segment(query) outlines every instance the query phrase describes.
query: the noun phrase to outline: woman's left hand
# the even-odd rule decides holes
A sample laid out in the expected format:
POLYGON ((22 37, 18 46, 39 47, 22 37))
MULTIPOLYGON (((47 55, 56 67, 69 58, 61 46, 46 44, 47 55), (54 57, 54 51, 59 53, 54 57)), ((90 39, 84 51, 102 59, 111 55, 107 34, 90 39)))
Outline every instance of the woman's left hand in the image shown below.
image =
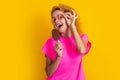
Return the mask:
POLYGON ((75 21, 76 21, 76 19, 78 18, 78 16, 74 10, 71 9, 72 13, 71 12, 67 12, 64 14, 64 17, 68 26, 72 26, 75 25, 75 21), (74 13, 72 14, 72 13, 74 13))

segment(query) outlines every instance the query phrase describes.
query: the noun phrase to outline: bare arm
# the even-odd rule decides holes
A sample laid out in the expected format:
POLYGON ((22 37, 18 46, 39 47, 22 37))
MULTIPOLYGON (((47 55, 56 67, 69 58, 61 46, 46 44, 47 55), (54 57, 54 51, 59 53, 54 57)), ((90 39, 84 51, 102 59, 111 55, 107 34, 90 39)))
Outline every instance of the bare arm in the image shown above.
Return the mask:
POLYGON ((78 51, 82 54, 84 54, 85 53, 87 48, 86 49, 87 43, 89 41, 83 41, 79 35, 76 28, 75 22, 78 17, 78 16, 75 11, 71 9, 71 10, 73 13, 72 15, 70 12, 66 12, 64 15, 64 19, 65 18, 67 23, 71 30, 74 36, 74 37, 78 51))
POLYGON ((57 57, 55 61, 53 63, 47 56, 46 59, 46 72, 47 76, 50 76, 48 77, 52 76, 52 75, 57 69, 59 65, 60 61, 60 57, 57 57))
POLYGON ((57 56, 55 60, 54 61, 53 63, 47 56, 46 59, 46 71, 48 77, 49 75, 49 77, 53 75, 53 74, 57 69, 60 63, 61 57, 62 57, 63 49, 62 44, 59 40, 55 46, 55 50, 57 54, 57 56))
POLYGON ((89 41, 83 41, 80 36, 79 33, 78 33, 75 25, 70 25, 72 26, 71 29, 72 33, 73 33, 76 44, 78 50, 81 54, 85 53, 87 48, 86 49, 87 43, 89 41))

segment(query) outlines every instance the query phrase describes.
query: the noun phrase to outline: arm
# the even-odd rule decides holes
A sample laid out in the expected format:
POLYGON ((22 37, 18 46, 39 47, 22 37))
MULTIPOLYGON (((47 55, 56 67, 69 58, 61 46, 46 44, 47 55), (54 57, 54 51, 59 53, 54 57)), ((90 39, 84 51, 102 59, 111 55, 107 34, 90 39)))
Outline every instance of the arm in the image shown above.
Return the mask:
POLYGON ((47 56, 46 59, 46 72, 47 76, 50 76, 48 77, 52 76, 52 75, 57 69, 59 65, 60 61, 60 57, 57 57, 55 61, 53 63, 47 56))
POLYGON ((49 77, 53 75, 53 74, 57 69, 60 63, 61 57, 62 57, 63 49, 62 44, 59 40, 55 46, 55 50, 57 54, 57 57, 54 61, 53 63, 47 56, 46 59, 46 71, 48 77, 49 75, 49 77))
POLYGON ((70 27, 74 37, 78 51, 82 54, 86 52, 86 48, 87 44, 88 41, 83 41, 79 35, 79 33, 78 33, 75 25, 71 25, 71 27, 70 27))
POLYGON ((78 16, 75 12, 75 11, 71 9, 71 11, 74 13, 72 14, 69 12, 68 12, 64 14, 64 18, 65 18, 67 23, 73 34, 76 44, 78 51, 82 54, 84 54, 85 53, 87 48, 86 49, 87 45, 87 42, 89 41, 83 41, 79 35, 76 28, 75 22, 78 17, 78 16))

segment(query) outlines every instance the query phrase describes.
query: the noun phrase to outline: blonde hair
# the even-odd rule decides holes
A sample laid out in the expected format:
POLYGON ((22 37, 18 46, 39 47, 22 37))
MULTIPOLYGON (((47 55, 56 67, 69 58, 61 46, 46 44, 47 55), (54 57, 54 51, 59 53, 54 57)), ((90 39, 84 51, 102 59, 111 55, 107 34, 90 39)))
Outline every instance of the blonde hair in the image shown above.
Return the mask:
POLYGON ((62 4, 57 5, 59 6, 53 6, 52 10, 51 11, 51 17, 53 13, 53 12, 57 10, 63 11, 64 13, 69 12, 71 12, 72 15, 74 13, 70 10, 73 9, 71 10, 75 10, 69 6, 62 4))

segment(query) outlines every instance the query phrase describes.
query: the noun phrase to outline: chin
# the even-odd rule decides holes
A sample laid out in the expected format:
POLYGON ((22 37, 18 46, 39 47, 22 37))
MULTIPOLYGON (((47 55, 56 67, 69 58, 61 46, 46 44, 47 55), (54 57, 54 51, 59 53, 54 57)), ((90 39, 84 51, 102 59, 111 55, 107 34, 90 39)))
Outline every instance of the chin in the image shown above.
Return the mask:
POLYGON ((61 33, 65 33, 67 29, 67 27, 66 26, 62 26, 62 28, 58 28, 57 30, 61 33))
POLYGON ((66 30, 57 30, 61 33, 65 33, 66 30))

